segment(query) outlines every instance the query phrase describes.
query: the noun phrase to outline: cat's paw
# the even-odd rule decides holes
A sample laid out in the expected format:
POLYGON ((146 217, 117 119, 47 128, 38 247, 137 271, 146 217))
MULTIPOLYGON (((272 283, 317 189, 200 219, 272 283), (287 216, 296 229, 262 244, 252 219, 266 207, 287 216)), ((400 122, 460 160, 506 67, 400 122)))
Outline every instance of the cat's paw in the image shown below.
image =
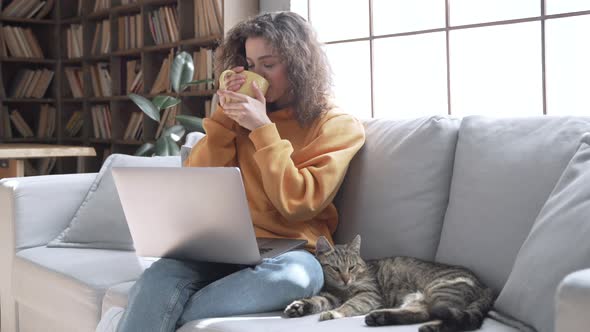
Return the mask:
POLYGON ((345 317, 346 316, 336 310, 332 310, 330 311, 326 311, 321 313, 319 319, 321 321, 336 319, 345 317))
POLYGON ((284 312, 288 317, 301 317, 306 315, 310 313, 311 311, 311 304, 302 300, 296 300, 287 306, 284 312))
POLYGON ((365 322, 367 326, 381 326, 386 325, 386 318, 384 312, 380 311, 375 311, 371 312, 365 316, 365 322))

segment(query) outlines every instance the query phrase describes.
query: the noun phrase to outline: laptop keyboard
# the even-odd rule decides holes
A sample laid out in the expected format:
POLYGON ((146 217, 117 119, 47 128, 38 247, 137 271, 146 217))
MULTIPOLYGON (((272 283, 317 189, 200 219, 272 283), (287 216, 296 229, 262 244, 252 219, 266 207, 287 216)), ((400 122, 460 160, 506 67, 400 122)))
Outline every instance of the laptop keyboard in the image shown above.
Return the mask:
POLYGON ((266 253, 272 250, 272 248, 259 248, 259 251, 261 255, 266 253))

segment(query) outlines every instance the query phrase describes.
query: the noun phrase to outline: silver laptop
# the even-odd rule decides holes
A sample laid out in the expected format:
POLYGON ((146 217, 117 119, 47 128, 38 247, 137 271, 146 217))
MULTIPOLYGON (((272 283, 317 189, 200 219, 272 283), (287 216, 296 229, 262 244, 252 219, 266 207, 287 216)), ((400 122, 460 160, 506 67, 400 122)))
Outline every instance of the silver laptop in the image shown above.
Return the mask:
POLYGON ((178 168, 126 167, 112 169, 112 173, 137 254, 148 257, 165 257, 189 260, 252 265, 259 263, 262 258, 274 257, 290 250, 304 246, 307 241, 287 239, 256 239, 240 171, 237 167, 200 167, 178 168))

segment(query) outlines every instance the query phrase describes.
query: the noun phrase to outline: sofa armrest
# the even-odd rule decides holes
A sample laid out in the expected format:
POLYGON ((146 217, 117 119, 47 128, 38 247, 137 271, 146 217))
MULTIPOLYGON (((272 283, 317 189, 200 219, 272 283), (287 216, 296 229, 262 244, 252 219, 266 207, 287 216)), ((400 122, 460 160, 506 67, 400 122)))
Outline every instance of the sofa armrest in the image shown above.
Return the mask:
POLYGON ((9 178, 0 180, 0 242, 2 246, 2 251, 7 250, 17 251, 27 248, 45 245, 63 231, 67 226, 84 199, 97 173, 81 174, 52 175, 17 178, 9 178))
POLYGON ((590 269, 584 269, 570 274, 565 277, 560 284, 557 290, 556 299, 556 313, 555 332, 582 332, 587 331, 590 324, 590 315, 587 314, 590 312, 590 269))
POLYGON ((0 331, 17 331, 17 315, 16 304, 12 294, 12 265, 15 254, 22 249, 44 245, 57 236, 69 223, 85 197, 97 173, 84 174, 52 175, 30 177, 0 179, 0 272, 0 331))

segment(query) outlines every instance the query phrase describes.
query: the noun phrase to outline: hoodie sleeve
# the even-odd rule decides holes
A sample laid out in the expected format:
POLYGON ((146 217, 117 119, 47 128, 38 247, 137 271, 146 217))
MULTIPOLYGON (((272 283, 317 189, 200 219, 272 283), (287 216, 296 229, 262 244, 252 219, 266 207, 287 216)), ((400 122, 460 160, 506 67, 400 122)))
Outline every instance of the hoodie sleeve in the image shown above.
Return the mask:
POLYGON ((184 161, 184 166, 188 167, 205 166, 237 166, 236 151, 236 141, 235 122, 225 115, 220 105, 210 118, 203 119, 203 125, 206 135, 192 148, 188 158, 184 161))
POLYGON ((259 128, 250 133, 250 138, 254 144, 256 151, 254 157, 262 175, 264 189, 267 195, 279 212, 289 221, 305 221, 312 218, 322 211, 327 205, 331 203, 343 179, 352 158, 365 142, 364 126, 357 119, 347 114, 338 114, 327 119, 322 119, 315 137, 302 149, 298 153, 294 160, 292 156, 294 150, 290 142, 281 138, 274 124, 269 124, 259 128))

